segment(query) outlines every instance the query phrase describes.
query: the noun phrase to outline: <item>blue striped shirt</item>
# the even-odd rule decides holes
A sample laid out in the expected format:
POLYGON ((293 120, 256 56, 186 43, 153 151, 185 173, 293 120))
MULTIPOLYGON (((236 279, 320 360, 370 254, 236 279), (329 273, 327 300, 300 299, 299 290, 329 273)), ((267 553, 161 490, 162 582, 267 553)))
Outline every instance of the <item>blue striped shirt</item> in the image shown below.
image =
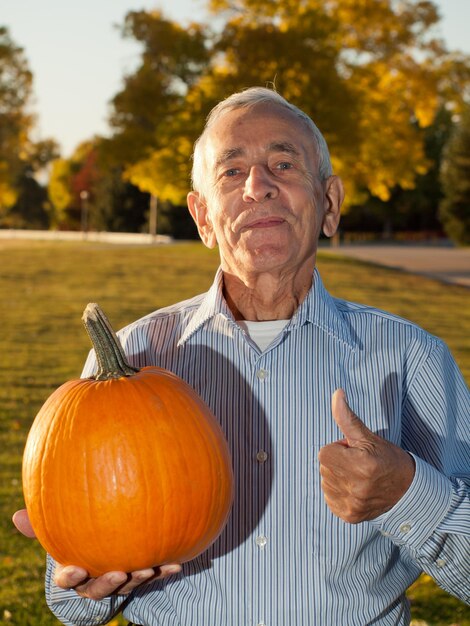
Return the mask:
MULTIPOLYGON (((222 275, 220 269, 209 292, 151 314, 120 331, 120 338, 134 366, 157 365, 173 371, 195 388, 219 419, 232 451, 236 486, 235 504, 225 531, 207 552, 183 566, 182 573, 138 589, 125 598, 116 595, 99 602, 80 598, 72 591, 59 590, 51 580, 53 564, 49 558, 46 591, 48 605, 64 624, 105 624, 119 608, 132 623, 156 626, 326 626, 405 625, 410 619, 405 591, 424 569, 446 590, 470 602, 469 390, 443 342, 410 322, 376 309, 331 298, 315 271, 313 288, 282 332, 263 353, 235 321, 222 295, 222 275), (372 431, 403 447, 415 456, 416 472, 412 486, 392 510, 374 520, 352 526, 330 513, 322 495, 317 455, 321 447, 343 437, 331 416, 331 395, 338 386, 345 389, 351 407, 372 431)), ((84 372, 90 375, 95 363, 91 355, 84 372)))

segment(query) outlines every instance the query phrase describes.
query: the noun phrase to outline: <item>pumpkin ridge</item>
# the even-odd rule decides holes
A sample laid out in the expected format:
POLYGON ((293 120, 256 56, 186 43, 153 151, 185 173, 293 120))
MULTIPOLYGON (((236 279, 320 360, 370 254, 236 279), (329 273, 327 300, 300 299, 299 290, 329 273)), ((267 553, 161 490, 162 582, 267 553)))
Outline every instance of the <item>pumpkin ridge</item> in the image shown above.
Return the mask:
MULTIPOLYGON (((171 402, 171 398, 167 398, 162 389, 165 385, 159 380, 159 394, 168 415, 172 417, 172 426, 184 420, 187 426, 192 428, 192 447, 200 449, 202 445, 205 452, 199 456, 203 459, 209 459, 215 447, 214 443, 219 441, 219 437, 214 438, 209 447, 207 439, 214 437, 214 432, 208 428, 202 417, 200 400, 189 386, 186 387, 191 390, 191 396, 186 396, 181 400, 179 414, 175 416, 171 402), (187 416, 191 416, 190 420, 187 416)), ((172 537, 175 551, 187 560, 188 552, 187 544, 188 540, 187 530, 190 526, 192 533, 200 537, 199 544, 205 544, 207 536, 221 525, 220 520, 212 524, 210 522, 211 513, 202 516, 201 510, 216 511, 219 500, 219 489, 207 497, 204 503, 198 502, 199 506, 195 507, 199 514, 190 516, 188 507, 179 506, 178 526, 182 529, 179 537, 172 537)), ((187 496, 188 500, 197 501, 200 496, 201 488, 192 481, 187 484, 188 492, 187 496)), ((206 476, 199 479, 204 480, 208 476, 218 484, 220 483, 220 475, 212 471, 212 464, 206 462, 204 472, 206 476)), ((189 476, 197 476, 197 467, 187 465, 182 471, 189 476)), ((177 377, 169 372, 165 372, 165 378, 181 382, 177 377)), ((146 379, 145 384, 152 388, 151 380, 146 379)), ((184 459, 184 453, 177 455, 184 459)), ((145 372, 147 368, 142 368, 141 373, 145 372)), ((219 429, 219 424, 213 419, 219 429)), ((180 445, 177 440, 174 445, 180 445)), ((163 511, 168 507, 164 506, 163 511)))
MULTIPOLYGON (((50 500, 56 487, 55 482, 52 488, 45 488, 49 483, 49 474, 53 474, 55 465, 60 465, 57 459, 60 454, 60 449, 55 434, 60 431, 64 409, 68 414, 77 393, 81 392, 81 381, 75 381, 62 385, 57 391, 62 392, 65 385, 67 393, 67 401, 62 405, 55 401, 57 396, 53 395, 51 404, 48 411, 40 412, 37 424, 38 428, 31 432, 34 442, 34 448, 40 442, 42 443, 39 455, 39 465, 36 474, 39 483, 37 488, 40 495, 40 505, 33 508, 34 512, 33 517, 39 516, 34 527, 36 533, 51 553, 58 556, 62 554, 62 546, 58 545, 54 538, 54 520, 52 520, 52 528, 45 514, 50 506, 50 500), (45 437, 40 437, 44 431, 45 437)), ((27 499, 27 508, 31 509, 32 503, 27 499)), ((27 468, 28 472, 34 468, 27 468)), ((26 464, 29 458, 26 457, 26 464)), ((59 474, 60 480, 63 477, 59 474)))
MULTIPOLYGON (((157 547, 158 528, 153 528, 157 515, 154 509, 157 506, 151 502, 155 500, 155 494, 162 490, 163 486, 161 483, 158 489, 155 484, 159 477, 160 473, 157 468, 158 458, 156 451, 157 443, 147 438, 144 442, 140 442, 136 439, 135 445, 141 447, 142 454, 146 455, 153 459, 152 468, 152 472, 147 471, 143 471, 140 462, 138 468, 139 472, 136 478, 139 484, 139 489, 144 495, 140 500, 142 508, 141 515, 146 522, 143 532, 143 540, 145 540, 145 547, 141 550, 143 555, 148 554, 156 561, 152 563, 152 567, 158 565, 158 559, 156 555, 159 548, 157 547), (142 451, 142 446, 146 447, 142 451)), ((137 411, 142 401, 141 396, 133 383, 137 381, 132 378, 127 381, 131 384, 126 385, 129 397, 137 411)), ((152 434, 154 434, 155 424, 155 418, 149 417, 144 406, 141 414, 139 410, 139 418, 150 423, 152 427, 152 434)), ((140 560, 145 556, 139 556, 140 560)), ((131 431, 135 434, 136 430, 131 431)))

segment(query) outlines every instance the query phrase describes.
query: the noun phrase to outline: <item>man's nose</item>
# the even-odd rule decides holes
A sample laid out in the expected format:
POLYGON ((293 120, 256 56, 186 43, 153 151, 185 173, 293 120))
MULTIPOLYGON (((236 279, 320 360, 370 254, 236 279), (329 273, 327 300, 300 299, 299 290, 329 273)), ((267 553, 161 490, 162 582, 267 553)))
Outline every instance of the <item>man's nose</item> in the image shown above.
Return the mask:
POLYGON ((250 168, 248 176, 245 181, 243 196, 243 200, 246 202, 253 202, 253 201, 261 203, 268 199, 275 198, 278 194, 278 188, 274 179, 270 171, 265 166, 259 165, 255 165, 250 168))

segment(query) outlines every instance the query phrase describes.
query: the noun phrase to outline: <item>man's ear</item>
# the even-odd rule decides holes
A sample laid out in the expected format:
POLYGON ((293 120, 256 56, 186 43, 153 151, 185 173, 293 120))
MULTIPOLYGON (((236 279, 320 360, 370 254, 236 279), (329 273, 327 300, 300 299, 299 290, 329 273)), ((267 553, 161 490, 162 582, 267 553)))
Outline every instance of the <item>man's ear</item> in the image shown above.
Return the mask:
POLYGON ((343 185, 341 179, 335 175, 331 175, 325 182, 325 211, 322 226, 323 233, 328 237, 333 237, 337 230, 340 220, 340 213, 345 194, 343 185))
POLYGON ((199 192, 192 191, 187 194, 187 203, 190 214, 195 222, 201 239, 208 248, 214 248, 217 243, 214 231, 208 213, 208 208, 206 202, 199 192))

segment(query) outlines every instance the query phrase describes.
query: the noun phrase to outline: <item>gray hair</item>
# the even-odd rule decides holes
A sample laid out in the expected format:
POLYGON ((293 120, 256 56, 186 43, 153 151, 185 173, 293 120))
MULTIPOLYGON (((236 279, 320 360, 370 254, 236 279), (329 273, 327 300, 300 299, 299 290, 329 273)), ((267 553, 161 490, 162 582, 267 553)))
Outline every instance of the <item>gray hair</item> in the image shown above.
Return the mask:
POLYGON ((318 157, 318 169, 321 180, 325 180, 332 175, 332 167, 327 143, 320 131, 311 118, 299 108, 289 102, 274 90, 262 87, 253 87, 233 94, 217 104, 210 112, 207 117, 205 126, 202 133, 194 145, 192 175, 192 184, 195 191, 201 192, 204 185, 205 172, 206 168, 204 149, 209 129, 226 113, 236 109, 253 107, 262 103, 272 103, 288 109, 304 122, 312 133, 318 157))

